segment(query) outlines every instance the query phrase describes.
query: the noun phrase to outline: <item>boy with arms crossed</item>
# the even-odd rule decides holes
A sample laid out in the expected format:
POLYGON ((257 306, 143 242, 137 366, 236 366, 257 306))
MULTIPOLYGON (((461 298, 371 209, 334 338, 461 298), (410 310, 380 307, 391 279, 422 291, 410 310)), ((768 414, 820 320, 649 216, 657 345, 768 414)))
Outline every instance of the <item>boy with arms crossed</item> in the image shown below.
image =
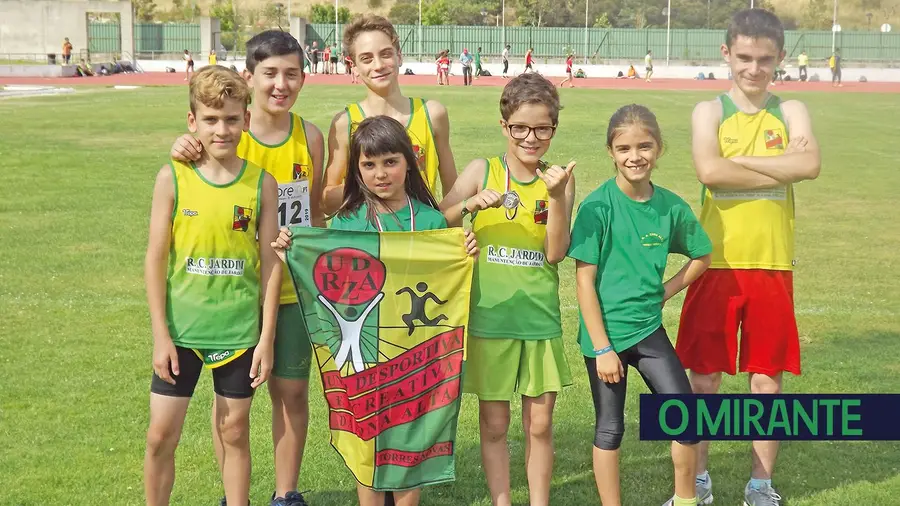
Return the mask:
MULTIPOLYGON (((773 394, 782 392, 782 371, 800 374, 800 349, 793 304, 794 224, 794 183, 819 177, 820 155, 806 106, 797 100, 784 101, 766 91, 777 65, 784 59, 784 30, 778 17, 762 9, 748 9, 734 15, 721 51, 734 76, 731 90, 712 101, 700 102, 694 110, 692 121, 692 152, 698 178, 704 186, 700 221, 713 243, 712 263, 708 271, 689 287, 684 303, 676 349, 683 366, 690 371, 694 393, 710 394, 718 392, 723 372, 734 376, 738 360, 740 372, 748 372, 752 394, 773 394), (741 330, 740 345, 737 336, 739 325, 741 330)), ((752 447, 752 472, 744 492, 746 506, 777 506, 781 498, 770 485, 778 449, 777 441, 754 441, 752 447)), ((712 486, 707 467, 709 442, 699 444, 697 490, 699 504, 712 504, 712 486)))

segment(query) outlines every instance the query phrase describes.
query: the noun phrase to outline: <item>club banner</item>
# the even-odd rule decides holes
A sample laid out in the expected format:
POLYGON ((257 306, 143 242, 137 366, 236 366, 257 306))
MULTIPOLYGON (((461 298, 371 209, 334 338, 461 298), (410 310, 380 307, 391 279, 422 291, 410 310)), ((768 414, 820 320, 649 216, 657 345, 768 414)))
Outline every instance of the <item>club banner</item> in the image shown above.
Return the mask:
POLYGON ((417 232, 353 232, 292 226, 292 244, 287 254, 287 264, 296 288, 319 369, 327 403, 332 445, 361 484, 376 490, 400 490, 454 480, 455 476, 455 447, 474 260, 465 254, 462 228, 417 232))

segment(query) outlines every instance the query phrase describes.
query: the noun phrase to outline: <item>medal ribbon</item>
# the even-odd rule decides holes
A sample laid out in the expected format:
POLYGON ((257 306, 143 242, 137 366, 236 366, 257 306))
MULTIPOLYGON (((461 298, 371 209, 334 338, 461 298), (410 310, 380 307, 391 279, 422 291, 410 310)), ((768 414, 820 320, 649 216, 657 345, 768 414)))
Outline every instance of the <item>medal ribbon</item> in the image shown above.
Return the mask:
MULTIPOLYGON (((414 209, 410 198, 407 194, 407 199, 410 216, 410 232, 415 232, 415 220, 414 209)), ((384 228, 382 223, 379 217, 377 211, 375 214, 376 225, 379 232, 384 232, 384 228)))

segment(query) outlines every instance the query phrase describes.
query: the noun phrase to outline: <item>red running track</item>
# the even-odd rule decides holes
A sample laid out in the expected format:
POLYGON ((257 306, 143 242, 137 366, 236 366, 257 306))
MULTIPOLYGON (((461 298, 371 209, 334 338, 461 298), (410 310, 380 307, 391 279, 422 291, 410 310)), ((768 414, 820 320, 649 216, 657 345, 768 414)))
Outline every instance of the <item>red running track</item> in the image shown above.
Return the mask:
MULTIPOLYGON (((120 74, 102 77, 40 78, 14 77, 0 77, 0 85, 91 86, 113 86, 120 85, 143 86, 168 86, 187 85, 182 73, 147 72, 135 74, 120 74)), ((727 90, 732 83, 727 80, 704 81, 685 79, 654 79, 650 84, 641 79, 588 78, 575 80, 575 88, 603 89, 654 90, 727 90)), ((896 93, 900 93, 900 83, 884 82, 846 82, 842 88, 832 87, 830 82, 807 82, 792 81, 785 83, 780 83, 772 90, 896 93)), ((330 75, 316 74, 307 76, 306 85, 351 85, 349 75, 330 75)), ((437 85, 435 76, 421 75, 410 76, 402 75, 400 81, 402 85, 437 85)), ((480 78, 474 81, 474 86, 502 86, 507 80, 500 77, 493 76, 480 78)), ((462 86, 462 76, 451 76, 451 86, 462 86)), ((563 78, 550 78, 555 82, 560 82, 563 78)))

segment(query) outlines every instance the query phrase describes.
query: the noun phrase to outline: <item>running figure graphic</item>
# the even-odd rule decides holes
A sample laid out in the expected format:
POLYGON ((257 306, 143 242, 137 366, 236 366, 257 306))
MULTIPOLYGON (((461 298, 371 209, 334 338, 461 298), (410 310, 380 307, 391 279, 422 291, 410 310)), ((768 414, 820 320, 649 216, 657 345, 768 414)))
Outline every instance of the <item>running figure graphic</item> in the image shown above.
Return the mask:
MULTIPOLYGON (((362 372, 365 368, 365 363, 360 343, 361 334, 366 319, 370 313, 384 297, 384 292, 379 292, 375 298, 367 305, 359 318, 351 321, 344 318, 331 304, 327 299, 320 294, 317 298, 333 315, 339 327, 341 340, 341 345, 334 359, 337 369, 341 370, 346 363, 350 361, 355 372, 362 372)), ((347 308, 348 316, 352 317, 357 311, 353 308, 347 308)))
POLYGON ((437 326, 439 322, 449 319, 445 314, 441 314, 432 319, 427 317, 425 305, 428 299, 432 300, 439 305, 443 305, 447 302, 440 299, 433 293, 428 291, 428 285, 424 282, 418 282, 415 289, 423 295, 418 295, 409 287, 404 287, 397 291, 396 295, 403 293, 408 293, 410 297, 411 308, 409 313, 402 316, 402 320, 408 326, 408 335, 410 336, 414 333, 415 326, 413 322, 417 320, 425 326, 437 326))

